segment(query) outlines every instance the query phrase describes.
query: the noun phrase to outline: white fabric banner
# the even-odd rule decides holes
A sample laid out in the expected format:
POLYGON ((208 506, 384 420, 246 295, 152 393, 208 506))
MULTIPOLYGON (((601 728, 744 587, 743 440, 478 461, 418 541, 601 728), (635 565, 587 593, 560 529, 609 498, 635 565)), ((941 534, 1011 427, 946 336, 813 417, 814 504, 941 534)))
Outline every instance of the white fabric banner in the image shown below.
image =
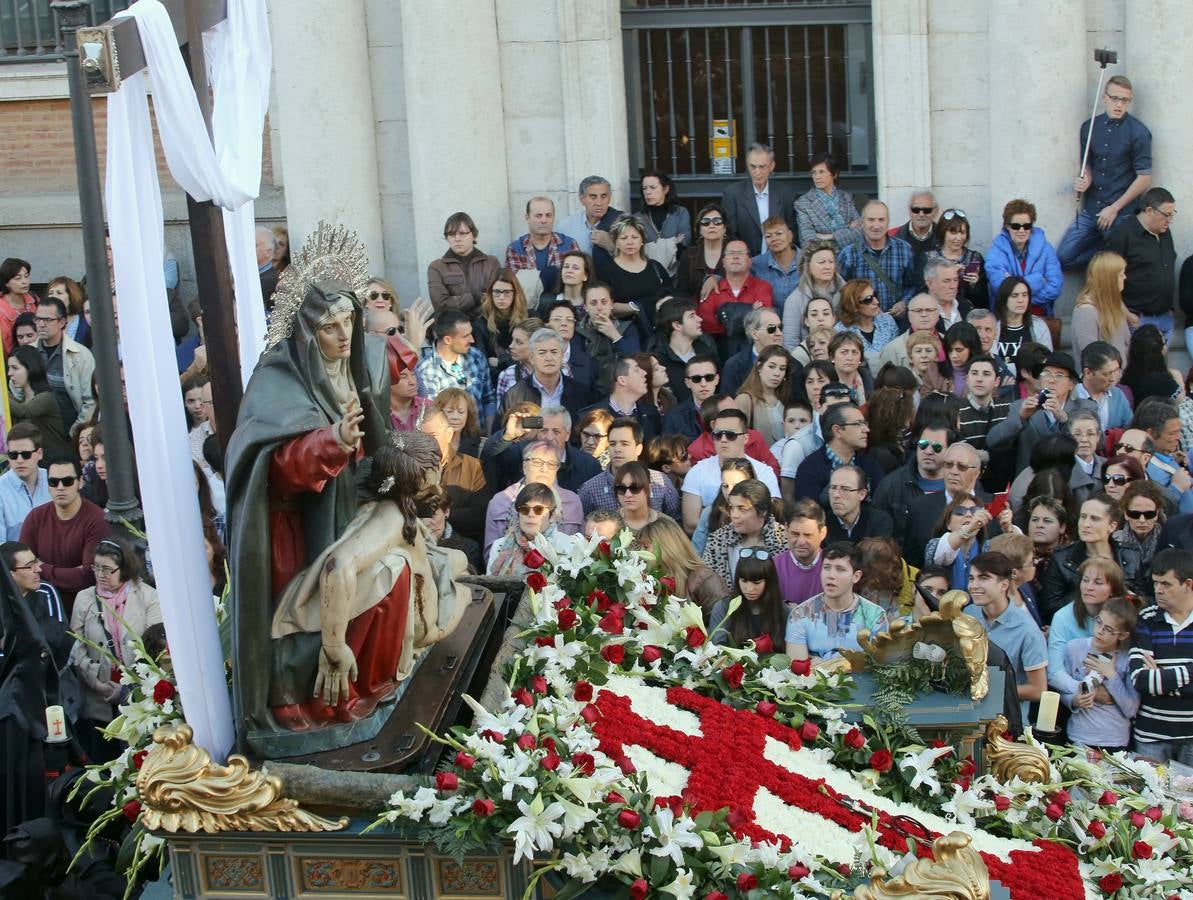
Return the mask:
POLYGON ((227 243, 237 299, 237 321, 243 379, 247 380, 264 345, 265 323, 255 253, 253 198, 259 193, 261 146, 271 61, 264 0, 229 0, 227 19, 204 40, 215 96, 212 146, 168 16, 159 0, 139 0, 121 15, 136 18, 148 69, 129 78, 108 99, 106 203, 121 316, 120 338, 146 526, 153 539, 152 554, 163 614, 183 707, 197 743, 221 761, 235 741, 232 714, 211 594, 198 502, 163 279, 163 213, 146 89, 152 88, 158 130, 172 176, 196 200, 213 200, 223 207, 227 243))

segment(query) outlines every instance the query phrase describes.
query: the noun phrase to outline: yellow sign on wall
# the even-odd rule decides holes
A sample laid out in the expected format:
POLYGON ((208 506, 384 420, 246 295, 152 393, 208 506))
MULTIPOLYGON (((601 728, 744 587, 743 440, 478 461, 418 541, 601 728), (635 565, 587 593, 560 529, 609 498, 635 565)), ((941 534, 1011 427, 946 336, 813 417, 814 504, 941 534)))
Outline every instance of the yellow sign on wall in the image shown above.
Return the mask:
POLYGON ((729 119, 714 119, 712 123, 712 129, 710 139, 710 154, 713 174, 720 175, 732 175, 736 173, 737 144, 735 120, 729 119))

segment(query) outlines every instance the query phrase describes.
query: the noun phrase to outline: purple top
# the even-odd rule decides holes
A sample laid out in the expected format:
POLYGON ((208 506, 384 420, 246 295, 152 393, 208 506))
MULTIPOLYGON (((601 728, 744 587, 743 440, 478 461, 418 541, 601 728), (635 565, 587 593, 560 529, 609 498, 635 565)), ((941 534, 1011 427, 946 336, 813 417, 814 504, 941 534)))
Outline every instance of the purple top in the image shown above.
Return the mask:
POLYGON ((814 564, 807 568, 799 566, 789 550, 773 559, 778 575, 782 597, 789 606, 797 605, 822 592, 821 577, 822 556, 818 555, 814 564))

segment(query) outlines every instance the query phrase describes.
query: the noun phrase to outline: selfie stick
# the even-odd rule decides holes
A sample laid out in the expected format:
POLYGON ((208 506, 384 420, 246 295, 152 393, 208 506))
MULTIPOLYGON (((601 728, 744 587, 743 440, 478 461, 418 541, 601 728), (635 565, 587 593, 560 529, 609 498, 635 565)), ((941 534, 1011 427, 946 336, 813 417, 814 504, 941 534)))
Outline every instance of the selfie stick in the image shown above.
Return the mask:
POLYGON ((1094 54, 1095 61, 1099 64, 1100 68, 1099 80, 1091 112, 1090 125, 1078 174, 1079 178, 1083 175, 1091 148, 1093 129, 1093 120, 1096 116, 1098 103, 1101 96, 1102 86, 1107 66, 1117 63, 1117 52, 1104 49, 1095 49, 1094 54))

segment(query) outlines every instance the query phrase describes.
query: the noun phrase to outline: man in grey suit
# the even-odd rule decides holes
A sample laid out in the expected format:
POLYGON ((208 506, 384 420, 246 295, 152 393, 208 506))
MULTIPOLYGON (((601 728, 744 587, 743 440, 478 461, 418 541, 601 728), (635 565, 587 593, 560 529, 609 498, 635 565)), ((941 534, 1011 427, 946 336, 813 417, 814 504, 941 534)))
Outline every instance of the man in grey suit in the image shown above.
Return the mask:
POLYGON ((776 165, 773 150, 765 144, 755 143, 748 150, 746 159, 750 178, 731 185, 723 194, 722 204, 729 221, 729 232, 747 243, 751 256, 758 256, 763 248, 762 223, 772 216, 782 216, 795 234, 794 207, 796 192, 793 186, 780 184, 770 179, 776 165))

